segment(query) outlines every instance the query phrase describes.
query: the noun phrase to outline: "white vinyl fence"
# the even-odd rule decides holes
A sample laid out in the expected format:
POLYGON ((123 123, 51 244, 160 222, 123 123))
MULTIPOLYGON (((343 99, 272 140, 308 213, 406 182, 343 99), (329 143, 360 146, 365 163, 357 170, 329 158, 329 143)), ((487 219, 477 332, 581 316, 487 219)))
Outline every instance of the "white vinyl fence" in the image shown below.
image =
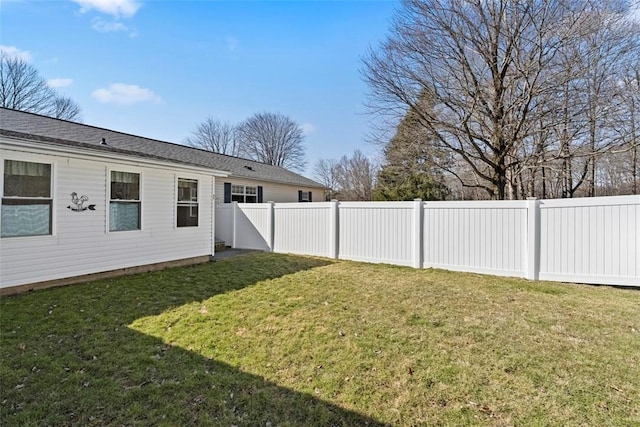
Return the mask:
POLYGON ((602 283, 640 286, 640 196, 629 196, 625 197, 605 197, 589 199, 576 199, 540 200, 540 261, 539 278, 543 280, 565 281, 587 283, 602 283))
POLYGON ((498 275, 534 278, 534 274, 529 267, 533 267, 528 257, 528 221, 532 208, 535 209, 535 202, 521 201, 493 201, 489 202, 432 202, 424 203, 423 250, 423 268, 433 267, 461 271, 468 271, 498 275))
POLYGON ((551 200, 433 202, 352 202, 233 204, 218 205, 216 212, 216 237, 225 241, 232 247, 409 266, 417 268, 434 268, 545 280, 585 283, 640 286, 640 196, 609 197, 551 200))
POLYGON ((278 230, 274 234, 272 247, 274 252, 312 255, 335 258, 337 246, 337 203, 279 203, 273 205, 274 221, 274 230, 278 230))

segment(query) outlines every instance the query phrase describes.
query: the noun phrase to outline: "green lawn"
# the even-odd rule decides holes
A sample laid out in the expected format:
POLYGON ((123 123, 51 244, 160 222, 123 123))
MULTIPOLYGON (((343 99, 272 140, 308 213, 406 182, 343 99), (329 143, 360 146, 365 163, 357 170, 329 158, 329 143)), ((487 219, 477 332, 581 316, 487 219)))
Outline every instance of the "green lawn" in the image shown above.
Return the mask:
POLYGON ((0 300, 0 422, 1 426, 46 425, 208 425, 235 426, 318 425, 542 425, 640 425, 640 290, 547 283, 468 274, 260 253, 207 264, 29 293, 0 300))

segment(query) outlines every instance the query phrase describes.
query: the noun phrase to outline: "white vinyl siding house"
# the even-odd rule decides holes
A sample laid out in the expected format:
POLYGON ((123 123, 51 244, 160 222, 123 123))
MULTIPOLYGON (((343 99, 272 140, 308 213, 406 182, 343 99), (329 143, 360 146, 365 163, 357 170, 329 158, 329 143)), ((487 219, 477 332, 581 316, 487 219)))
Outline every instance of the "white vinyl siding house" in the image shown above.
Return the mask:
MULTIPOLYGON (((51 206, 51 225, 48 233, 40 231, 44 225, 37 225, 34 232, 15 232, 13 205, 7 210, 5 201, 11 202, 13 196, 3 199, 0 245, 0 288, 53 280, 133 267, 213 255, 213 245, 215 172, 202 169, 116 155, 94 156, 68 149, 53 151, 47 148, 1 139, 0 153, 3 160, 51 165, 51 196, 41 198, 45 206, 51 206), (181 179, 197 185, 197 223, 187 227, 179 226, 180 208, 178 190, 181 179), (118 179, 125 180, 124 189, 113 189, 118 179), (121 204, 126 206, 122 213, 121 204)), ((7 180, 6 161, 0 163, 4 179, 0 181, 4 191, 7 180)), ((36 213, 38 224, 48 215, 36 213)), ((193 209, 195 201, 189 200, 188 208, 193 209)))
POLYGON ((280 167, 161 141, 0 107, 0 197, 0 294, 30 289, 32 284, 43 287, 70 281, 98 273, 141 271, 172 265, 207 261, 222 244, 215 237, 216 207, 225 203, 225 189, 229 189, 228 197, 244 203, 300 201, 304 198, 322 200, 325 187, 310 179, 280 167))

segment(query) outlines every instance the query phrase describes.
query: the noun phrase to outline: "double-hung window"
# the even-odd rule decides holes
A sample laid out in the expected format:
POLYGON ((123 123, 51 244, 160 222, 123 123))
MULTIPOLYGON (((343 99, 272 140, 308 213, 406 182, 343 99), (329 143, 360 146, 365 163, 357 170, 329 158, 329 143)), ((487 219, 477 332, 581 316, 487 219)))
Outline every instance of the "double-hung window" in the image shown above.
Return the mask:
POLYGON ((253 186, 234 184, 229 182, 225 182, 223 187, 224 191, 224 203, 230 203, 234 202, 243 203, 262 203, 263 197, 263 187, 259 185, 257 186, 253 186))
POLYGON ((238 185, 231 185, 231 200, 236 202, 243 203, 258 203, 258 194, 257 187, 252 186, 238 185))
POLYGON ((1 214, 1 237, 7 237, 46 235, 52 234, 52 168, 50 164, 11 160, 4 160, 4 171, 3 192, 1 214))
POLYGON ((141 230, 141 210, 140 187, 140 174, 136 173, 116 171, 111 171, 110 188, 109 230, 114 231, 141 230))
POLYGON ((178 178, 177 216, 177 227, 198 227, 198 181, 188 179, 178 178))

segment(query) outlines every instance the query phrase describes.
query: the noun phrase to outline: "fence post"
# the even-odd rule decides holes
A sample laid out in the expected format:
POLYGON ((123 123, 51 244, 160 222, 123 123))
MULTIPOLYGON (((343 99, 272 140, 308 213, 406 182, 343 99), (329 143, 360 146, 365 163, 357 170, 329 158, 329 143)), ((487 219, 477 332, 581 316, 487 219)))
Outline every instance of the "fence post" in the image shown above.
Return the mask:
POLYGON ((336 199, 332 199, 330 203, 331 203, 331 211, 330 215, 331 219, 330 227, 331 237, 330 257, 334 259, 339 259, 339 201, 336 199))
POLYGON ((237 202, 233 201, 235 202, 232 202, 232 248, 236 248, 237 238, 236 239, 237 231, 237 208, 238 210, 237 202))
POLYGON ((274 203, 273 201, 268 201, 269 208, 268 217, 268 244, 270 252, 274 252, 274 246, 275 226, 274 203))
POLYGON ((526 269, 526 278, 532 280, 538 280, 539 276, 540 260, 540 200, 534 197, 529 197, 526 202, 527 210, 527 241, 526 254, 527 258, 526 269))
POLYGON ((413 220, 414 224, 413 231, 413 267, 418 269, 422 268, 423 248, 422 240, 423 232, 423 204, 422 200, 418 198, 419 199, 414 199, 413 206, 413 220))

